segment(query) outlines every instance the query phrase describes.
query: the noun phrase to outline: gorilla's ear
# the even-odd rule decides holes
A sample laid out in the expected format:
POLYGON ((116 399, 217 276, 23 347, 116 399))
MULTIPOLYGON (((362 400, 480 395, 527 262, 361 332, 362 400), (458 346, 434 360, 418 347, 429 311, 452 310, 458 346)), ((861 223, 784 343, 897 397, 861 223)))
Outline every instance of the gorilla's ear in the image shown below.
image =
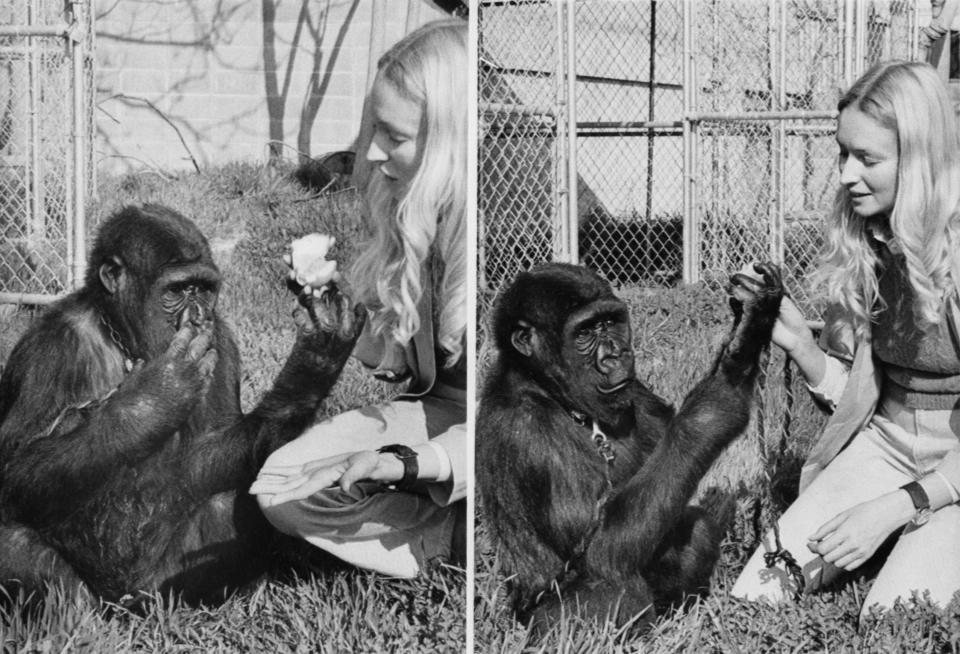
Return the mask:
POLYGON ((511 343, 515 350, 527 357, 532 356, 535 346, 533 342, 536 337, 535 329, 533 325, 524 320, 518 320, 515 325, 511 333, 511 343))
POLYGON ((110 260, 101 264, 99 271, 99 275, 101 282, 106 290, 111 294, 115 294, 119 289, 122 284, 125 271, 125 266, 118 256, 112 256, 110 260))

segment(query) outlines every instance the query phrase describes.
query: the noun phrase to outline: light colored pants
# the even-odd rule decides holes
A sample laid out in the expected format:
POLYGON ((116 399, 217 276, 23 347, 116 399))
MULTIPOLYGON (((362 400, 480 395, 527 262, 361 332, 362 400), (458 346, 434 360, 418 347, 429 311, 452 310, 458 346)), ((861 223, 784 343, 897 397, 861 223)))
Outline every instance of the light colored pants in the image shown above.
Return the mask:
MULTIPOLYGON (((836 578, 841 571, 808 549, 807 540, 819 527, 842 511, 891 491, 932 471, 947 452, 958 446, 958 436, 950 424, 951 410, 913 410, 887 401, 868 425, 820 474, 779 519, 781 544, 796 558, 803 571, 807 589, 814 590, 836 578)), ((960 586, 960 507, 954 503, 936 511, 925 525, 918 527, 909 524, 904 529, 866 597, 861 612, 862 617, 874 604, 889 609, 897 598, 908 601, 913 591, 929 591, 931 601, 945 607, 960 586)), ((752 599, 763 598, 780 601, 793 595, 795 586, 780 562, 773 568, 766 568, 763 558, 764 553, 775 549, 772 531, 750 559, 731 591, 734 596, 752 599)))
MULTIPOLYGON (((282 532, 300 537, 351 564, 392 576, 409 578, 416 576, 425 563, 436 558, 448 558, 456 517, 454 508, 438 505, 429 495, 384 490, 376 483, 365 482, 356 485, 364 491, 359 501, 336 488, 323 491, 305 499, 272 506, 260 505, 267 519, 282 532)), ((420 400, 396 401, 346 412, 324 420, 272 454, 264 466, 299 464, 348 452, 373 449, 395 442, 413 447, 450 429, 460 429, 465 418, 465 410, 455 402, 429 397, 420 400)))

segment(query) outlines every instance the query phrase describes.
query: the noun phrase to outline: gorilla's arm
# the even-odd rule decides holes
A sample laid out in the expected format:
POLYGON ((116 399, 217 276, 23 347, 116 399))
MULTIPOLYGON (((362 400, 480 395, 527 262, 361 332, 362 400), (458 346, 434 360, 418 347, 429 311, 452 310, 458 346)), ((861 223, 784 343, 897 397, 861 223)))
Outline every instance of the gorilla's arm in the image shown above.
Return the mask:
POLYGON ((187 464, 191 487, 202 493, 212 493, 249 486, 270 453, 299 435, 315 421, 317 411, 338 379, 365 322, 366 312, 361 303, 351 307, 347 296, 331 291, 320 300, 313 300, 310 309, 299 308, 294 315, 298 332, 292 351, 271 388, 253 411, 214 433, 203 435, 187 464))
POLYGON ((623 572, 640 572, 646 567, 691 498, 700 480, 725 447, 745 429, 749 420, 754 380, 758 371, 760 353, 769 339, 782 291, 780 279, 776 275, 744 312, 736 305, 733 332, 729 341, 722 349, 712 371, 688 394, 676 416, 670 423, 666 435, 633 478, 614 496, 606 507, 605 520, 588 552, 588 564, 606 577, 623 572))
POLYGON ((0 459, 3 463, 0 479, 0 505, 30 525, 50 520, 73 507, 119 465, 132 465, 150 456, 175 432, 188 415, 204 385, 198 357, 191 358, 189 336, 184 331, 165 356, 123 378, 122 361, 80 307, 70 306, 36 324, 11 354, 0 390, 4 399, 0 414, 0 459))
POLYGON ((703 380, 686 398, 677 415, 671 422, 664 437, 641 468, 607 504, 603 523, 588 551, 588 565, 603 577, 612 578, 624 572, 637 573, 642 571, 651 561, 666 535, 671 531, 693 495, 699 482, 726 445, 745 429, 749 418, 750 387, 737 388, 715 373, 703 380))

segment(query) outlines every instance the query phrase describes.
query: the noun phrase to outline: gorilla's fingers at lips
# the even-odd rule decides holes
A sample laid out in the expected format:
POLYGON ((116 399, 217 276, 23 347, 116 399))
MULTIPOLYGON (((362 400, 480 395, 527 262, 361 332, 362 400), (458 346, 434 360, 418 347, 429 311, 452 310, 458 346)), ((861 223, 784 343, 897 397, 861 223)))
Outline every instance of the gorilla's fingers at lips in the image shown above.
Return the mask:
POLYGON ((185 353, 195 336, 195 329, 189 322, 179 328, 167 348, 167 353, 174 357, 180 357, 185 353))
POLYGON ((191 341, 187 351, 187 355, 190 360, 196 361, 201 359, 211 348, 213 341, 211 333, 208 329, 207 331, 200 331, 191 341))

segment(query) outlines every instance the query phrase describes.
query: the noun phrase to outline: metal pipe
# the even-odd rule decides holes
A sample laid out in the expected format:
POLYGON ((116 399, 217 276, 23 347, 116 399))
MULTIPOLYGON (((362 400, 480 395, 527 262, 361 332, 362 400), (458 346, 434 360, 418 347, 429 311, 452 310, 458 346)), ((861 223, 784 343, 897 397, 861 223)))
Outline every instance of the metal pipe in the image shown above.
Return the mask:
POLYGON ((35 36, 40 37, 73 38, 70 26, 65 24, 49 25, 34 25, 32 14, 36 11, 35 6, 31 1, 30 10, 28 13, 28 26, 16 26, 6 25, 0 26, 0 37, 20 37, 22 38, 35 36))
POLYGON ((566 200, 568 191, 567 172, 567 151, 566 146, 568 135, 567 129, 568 125, 562 118, 564 111, 568 111, 564 90, 565 69, 564 44, 564 23, 563 4, 565 0, 554 0, 556 37, 557 35, 556 68, 554 89, 555 113, 558 118, 554 143, 555 157, 554 181, 555 187, 554 225, 552 249, 554 258, 560 260, 566 260, 565 246, 567 242, 565 230, 568 224, 568 204, 566 200))
MULTIPOLYGON (((769 253, 772 261, 782 263, 784 259, 785 237, 785 201, 784 182, 786 174, 786 147, 785 121, 779 121, 777 127, 777 138, 774 151, 775 161, 775 174, 776 204, 771 229, 770 248, 769 253)), ((777 68, 777 74, 779 90, 778 109, 786 106, 786 42, 787 38, 786 21, 787 10, 781 5, 777 32, 779 45, 777 68)))
POLYGON ((685 116, 685 120, 700 122, 749 121, 791 120, 832 119, 837 117, 836 109, 826 111, 788 111, 766 112, 714 112, 692 113, 685 116))
POLYGON ((693 197, 695 154, 694 156, 695 123, 692 117, 695 105, 693 91, 696 84, 692 26, 694 9, 692 0, 684 0, 683 5, 683 95, 683 167, 682 186, 683 208, 683 281, 687 284, 697 281, 699 276, 697 233, 693 197))
MULTIPOLYGON (((655 79, 656 69, 655 63, 656 59, 656 26, 657 0, 651 0, 650 7, 649 50, 649 57, 648 78, 651 83, 648 93, 648 123, 653 123, 655 116, 655 89, 652 85, 655 79)), ((645 199, 645 216, 648 221, 652 218, 653 204, 653 176, 655 152, 654 140, 655 128, 649 127, 647 137, 647 149, 645 199)), ((647 246, 645 242, 643 257, 647 256, 647 246)), ((644 232, 645 238, 648 238, 649 232, 644 232)))
MULTIPOLYGON (((577 74, 575 77, 577 81, 584 82, 615 85, 619 88, 628 88, 632 87, 649 88, 682 91, 682 84, 639 80, 617 77, 577 74)), ((530 77, 548 77, 552 74, 547 71, 525 68, 500 66, 484 61, 481 67, 505 74, 530 77)))
POLYGON ((479 105, 479 110, 486 113, 507 114, 514 114, 536 116, 545 116, 550 118, 556 120, 557 116, 556 107, 539 106, 526 104, 491 102, 481 102, 479 105))
MULTIPOLYGON (((29 142, 28 147, 30 166, 25 177, 29 194, 27 224, 27 241, 30 248, 36 247, 36 240, 38 233, 43 234, 43 223, 41 219, 43 178, 40 174, 40 161, 39 104, 41 93, 39 81, 38 44, 32 36, 26 38, 29 49, 28 64, 28 82, 29 142)), ((32 28, 37 18, 37 0, 30 0, 27 17, 28 25, 32 28)))
POLYGON ((844 68, 843 73, 845 81, 845 88, 849 88, 854 83, 854 66, 853 61, 855 44, 854 37, 854 8, 856 0, 847 0, 844 4, 844 32, 843 36, 844 50, 843 56, 844 68))
POLYGON ((855 27, 856 45, 854 63, 854 72, 852 83, 859 78, 865 68, 866 50, 866 25, 868 14, 867 6, 865 0, 856 0, 856 14, 855 27))
POLYGON ((654 130, 663 129, 674 129, 682 127, 683 121, 582 121, 578 123, 578 129, 609 129, 613 130, 622 129, 641 129, 645 130, 650 129, 654 130))
POLYGON ((569 151, 567 164, 568 168, 568 216, 569 262, 574 263, 579 263, 579 235, 578 190, 576 96, 576 0, 567 0, 567 14, 568 18, 567 27, 568 36, 567 41, 567 52, 568 70, 567 83, 569 151))
POLYGON ((0 292, 0 304, 29 305, 45 305, 50 304, 66 296, 65 294, 55 295, 50 295, 35 293, 22 293, 0 292))
POLYGON ((73 69, 73 142, 74 192, 74 235, 72 269, 70 288, 77 288, 83 280, 86 260, 86 226, 85 213, 86 191, 85 181, 86 132, 84 93, 84 67, 86 52, 83 39, 73 40, 71 46, 73 69))

